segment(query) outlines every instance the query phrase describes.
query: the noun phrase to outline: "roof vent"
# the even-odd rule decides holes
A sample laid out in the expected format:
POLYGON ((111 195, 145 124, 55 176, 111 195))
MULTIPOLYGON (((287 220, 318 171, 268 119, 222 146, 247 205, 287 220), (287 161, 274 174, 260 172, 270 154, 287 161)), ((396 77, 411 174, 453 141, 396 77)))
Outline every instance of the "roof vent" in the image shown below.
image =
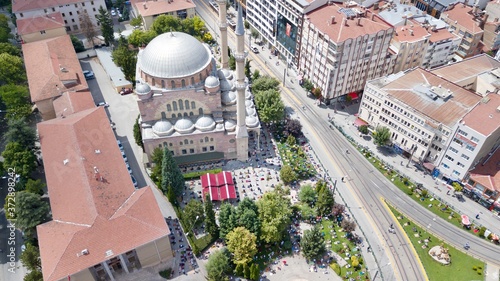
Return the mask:
POLYGON ((500 106, 498 106, 496 110, 498 112, 500 112, 500 106))
POLYGON ((95 165, 94 169, 94 173, 99 173, 99 171, 97 167, 95 165))
POLYGON ((493 114, 489 114, 489 118, 493 119, 491 118, 493 118, 493 114))
POLYGON ((106 253, 106 257, 109 257, 113 255, 113 251, 111 250, 107 250, 106 253))
POLYGON ((83 250, 79 253, 77 253, 77 257, 83 256, 84 255, 88 255, 89 253, 88 249, 85 249, 83 250))
POLYGON ((100 154, 102 152, 99 150, 95 150, 96 155, 97 154, 100 154))
POLYGON ((64 159, 63 162, 64 166, 65 165, 69 163, 69 159, 64 159))

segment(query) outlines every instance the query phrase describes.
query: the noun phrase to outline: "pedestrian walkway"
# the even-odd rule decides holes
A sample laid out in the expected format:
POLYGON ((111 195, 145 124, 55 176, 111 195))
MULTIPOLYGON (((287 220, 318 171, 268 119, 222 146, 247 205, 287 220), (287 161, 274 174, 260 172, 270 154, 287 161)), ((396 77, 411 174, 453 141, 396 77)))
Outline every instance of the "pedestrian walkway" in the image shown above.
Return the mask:
POLYGON ((487 264, 486 266, 485 273, 485 281, 496 281, 500 280, 499 277, 500 271, 500 267, 491 264, 487 264))

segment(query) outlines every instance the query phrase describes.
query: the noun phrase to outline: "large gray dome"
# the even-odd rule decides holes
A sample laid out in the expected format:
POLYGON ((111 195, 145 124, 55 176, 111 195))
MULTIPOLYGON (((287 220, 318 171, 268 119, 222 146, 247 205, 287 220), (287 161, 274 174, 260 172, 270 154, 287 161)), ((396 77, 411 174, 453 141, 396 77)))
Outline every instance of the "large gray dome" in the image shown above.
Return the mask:
POLYGON ((170 122, 166 120, 159 120, 161 121, 157 121, 152 128, 154 133, 159 136, 168 135, 172 133, 174 128, 170 122))
POLYGON ((194 127, 194 125, 192 121, 188 119, 182 118, 184 119, 179 119, 175 124, 175 130, 180 133, 183 134, 190 133, 193 131, 194 127))
POLYGON ((207 116, 202 116, 196 121, 195 125, 196 129, 203 131, 209 131, 214 129, 215 127, 215 122, 211 117, 207 116))
POLYGON ((210 64, 212 60, 210 50, 201 43, 195 38, 187 34, 179 32, 168 32, 155 37, 139 55, 139 61, 141 70, 152 76, 162 78, 176 78, 189 76, 198 73, 210 64))

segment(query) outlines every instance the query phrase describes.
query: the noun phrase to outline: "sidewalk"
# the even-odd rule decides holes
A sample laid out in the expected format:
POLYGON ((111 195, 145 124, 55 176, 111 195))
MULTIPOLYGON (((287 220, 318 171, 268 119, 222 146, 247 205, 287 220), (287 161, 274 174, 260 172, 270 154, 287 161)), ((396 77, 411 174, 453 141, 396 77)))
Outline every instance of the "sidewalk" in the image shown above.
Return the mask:
POLYGON ((488 264, 486 265, 485 274, 485 281, 499 281, 500 267, 494 265, 488 264))

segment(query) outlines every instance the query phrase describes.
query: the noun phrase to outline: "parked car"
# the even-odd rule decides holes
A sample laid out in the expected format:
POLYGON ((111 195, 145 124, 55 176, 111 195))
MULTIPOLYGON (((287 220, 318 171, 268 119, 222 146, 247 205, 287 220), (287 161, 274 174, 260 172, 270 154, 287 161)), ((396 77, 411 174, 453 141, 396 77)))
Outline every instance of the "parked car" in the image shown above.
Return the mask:
POLYGON ((130 175, 131 173, 132 175, 132 170, 129 164, 127 162, 126 164, 127 169, 130 175))
POLYGON ((131 174, 132 183, 133 181, 134 187, 138 188, 136 187, 138 187, 138 184, 134 176, 132 175, 131 174))
POLYGON ((128 159, 124 151, 121 151, 122 156, 125 162, 127 163, 128 161, 128 159))
POLYGON ((95 77, 93 72, 88 70, 84 70, 83 73, 83 74, 86 79, 87 80, 92 79, 96 78, 95 77))
POLYGON ((124 148, 120 140, 117 140, 118 148, 119 146, 120 151, 124 151, 124 148))
POLYGON ((249 48, 251 49, 253 53, 258 54, 259 52, 258 48, 256 47, 258 46, 253 46, 253 45, 249 48))
POLYGON ((111 16, 116 16, 116 12, 113 8, 111 11, 111 16))
POLYGON ((122 88, 121 92, 120 90, 120 95, 125 95, 129 94, 133 92, 132 88, 122 88))
POLYGON ((98 106, 109 107, 109 104, 105 102, 100 102, 96 105, 98 106))

